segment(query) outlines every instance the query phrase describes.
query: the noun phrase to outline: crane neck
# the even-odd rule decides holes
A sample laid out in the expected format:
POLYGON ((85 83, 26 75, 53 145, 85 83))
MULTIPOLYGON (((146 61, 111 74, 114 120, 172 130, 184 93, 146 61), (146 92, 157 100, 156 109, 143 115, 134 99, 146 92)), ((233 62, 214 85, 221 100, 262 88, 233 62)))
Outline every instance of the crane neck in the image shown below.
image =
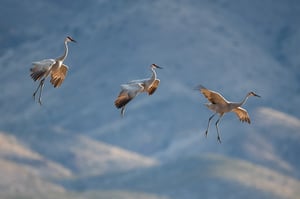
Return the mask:
POLYGON ((60 61, 64 61, 68 54, 68 48, 67 41, 64 42, 65 49, 64 53, 60 58, 59 56, 56 60, 60 61))
POLYGON ((240 106, 241 106, 246 103, 246 102, 249 97, 248 93, 243 100, 239 103, 237 104, 240 106))
POLYGON ((156 79, 157 75, 155 70, 153 70, 155 69, 151 67, 152 74, 151 79, 152 80, 154 81, 156 79))

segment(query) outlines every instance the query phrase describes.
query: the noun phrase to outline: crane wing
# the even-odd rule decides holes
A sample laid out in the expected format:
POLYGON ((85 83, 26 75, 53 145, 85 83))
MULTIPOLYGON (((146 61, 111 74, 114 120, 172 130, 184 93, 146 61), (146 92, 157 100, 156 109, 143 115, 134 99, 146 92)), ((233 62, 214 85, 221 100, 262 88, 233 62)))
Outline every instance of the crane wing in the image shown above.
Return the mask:
POLYGON ((55 59, 44 59, 44 60, 33 62, 32 64, 36 66, 41 66, 50 67, 51 66, 56 62, 55 59))
POLYGON ((60 67, 56 69, 51 71, 51 78, 50 82, 52 83, 54 87, 59 87, 63 82, 66 76, 68 70, 68 66, 63 64, 62 63, 61 67, 60 67))
POLYGON ((43 60, 31 63, 33 64, 33 67, 31 68, 30 69, 31 74, 30 75, 31 77, 34 81, 39 80, 46 76, 47 76, 48 73, 47 73, 55 62, 57 62, 53 59, 47 59, 43 60))
POLYGON ((149 95, 151 95, 155 92, 159 85, 160 81, 161 80, 157 79, 156 80, 152 82, 152 84, 148 87, 148 91, 147 89, 149 95))
POLYGON ((140 79, 138 80, 132 80, 127 83, 129 84, 141 84, 148 80, 149 79, 140 79))
POLYGON ((140 92, 142 92, 142 91, 144 87, 140 84, 135 84, 131 83, 129 84, 125 84, 121 85, 121 87, 122 89, 114 103, 117 108, 121 108, 125 107, 126 104, 130 101, 140 92))
POLYGON ((124 107, 127 103, 133 99, 133 97, 130 97, 127 90, 122 90, 119 94, 117 98, 114 103, 115 103, 115 105, 118 109, 124 107))
POLYGON ((246 122, 250 124, 251 123, 250 118, 246 110, 240 107, 238 107, 232 110, 232 111, 236 113, 237 117, 239 118, 241 122, 246 122))
POLYGON ((222 95, 214 91, 209 90, 202 86, 200 86, 200 90, 201 92, 211 103, 216 104, 221 104, 226 105, 228 102, 222 95))

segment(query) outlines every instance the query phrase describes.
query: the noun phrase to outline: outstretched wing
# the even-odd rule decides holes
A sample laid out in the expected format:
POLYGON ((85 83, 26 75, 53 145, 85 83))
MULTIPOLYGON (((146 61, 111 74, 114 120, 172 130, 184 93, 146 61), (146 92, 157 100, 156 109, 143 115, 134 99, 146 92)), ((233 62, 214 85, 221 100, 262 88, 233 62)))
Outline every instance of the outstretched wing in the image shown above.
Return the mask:
POLYGON ((122 90, 119 94, 117 98, 114 103, 115 103, 115 105, 118 109, 124 107, 127 103, 133 99, 133 97, 130 97, 127 90, 122 90))
POLYGON ((47 59, 43 60, 31 63, 33 64, 33 67, 31 68, 30 69, 31 74, 30 75, 31 77, 34 81, 39 80, 45 77, 49 74, 48 72, 56 61, 53 59, 47 59))
POLYGON ((216 104, 221 104, 226 105, 228 102, 222 95, 214 91, 207 89, 204 87, 200 85, 199 88, 201 92, 211 103, 216 104))
POLYGON ((250 124, 251 123, 250 118, 246 110, 240 107, 238 107, 232 110, 232 111, 236 113, 237 117, 239 118, 241 122, 246 122, 250 124))
POLYGON ((39 66, 43 66, 50 67, 51 66, 56 62, 55 59, 44 59, 44 60, 33 62, 32 63, 34 66, 38 65, 39 66))
POLYGON ((154 81, 153 82, 148 88, 148 90, 147 90, 149 95, 151 95, 155 92, 159 85, 160 81, 161 80, 157 79, 154 81))
POLYGON ((61 67, 60 67, 56 69, 51 71, 51 78, 50 82, 52 83, 54 87, 59 87, 63 82, 67 74, 68 68, 68 66, 63 64, 62 63, 61 67))
POLYGON ((117 108, 121 108, 125 107, 125 105, 135 97, 138 93, 142 91, 144 87, 140 84, 136 84, 130 83, 132 84, 125 84, 121 85, 121 87, 122 89, 117 98, 115 101, 115 105, 117 108))

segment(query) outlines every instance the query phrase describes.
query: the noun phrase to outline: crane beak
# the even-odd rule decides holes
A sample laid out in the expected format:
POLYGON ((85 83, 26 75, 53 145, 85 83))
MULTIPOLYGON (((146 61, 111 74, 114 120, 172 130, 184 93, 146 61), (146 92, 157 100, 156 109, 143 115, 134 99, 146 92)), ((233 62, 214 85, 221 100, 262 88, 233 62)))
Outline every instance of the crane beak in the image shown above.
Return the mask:
POLYGON ((254 93, 252 94, 257 97, 261 97, 261 96, 254 93))
POLYGON ((67 37, 68 40, 73 42, 76 43, 77 43, 72 37, 68 36, 67 37))
POLYGON ((161 69, 163 68, 155 64, 152 64, 151 67, 153 68, 157 68, 161 69))

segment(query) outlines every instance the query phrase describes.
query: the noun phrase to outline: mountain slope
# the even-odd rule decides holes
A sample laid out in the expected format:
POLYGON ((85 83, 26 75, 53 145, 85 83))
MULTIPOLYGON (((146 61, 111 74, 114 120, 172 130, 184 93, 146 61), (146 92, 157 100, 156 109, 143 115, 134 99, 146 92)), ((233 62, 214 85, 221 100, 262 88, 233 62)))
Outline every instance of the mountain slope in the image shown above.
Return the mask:
POLYGON ((171 198, 195 198, 204 197, 221 198, 225 196, 228 198, 249 198, 249 196, 257 198, 298 198, 300 181, 288 176, 283 175, 273 170, 243 160, 228 158, 229 157, 209 154, 199 155, 168 162, 160 167, 156 167, 130 173, 110 174, 96 178, 88 178, 73 182, 72 187, 81 190, 97 189, 101 186, 101 189, 120 189, 133 190, 143 192, 153 192, 165 195, 171 198))
POLYGON ((63 188, 48 181, 47 179, 56 179, 69 177, 73 174, 69 170, 53 162, 49 161, 38 154, 23 146, 14 136, 10 136, 2 133, 0 135, 0 163, 1 167, 0 172, 1 177, 0 184, 0 197, 3 198, 14 197, 23 195, 23 197, 27 196, 43 196, 55 194, 64 194, 65 192, 63 188))

